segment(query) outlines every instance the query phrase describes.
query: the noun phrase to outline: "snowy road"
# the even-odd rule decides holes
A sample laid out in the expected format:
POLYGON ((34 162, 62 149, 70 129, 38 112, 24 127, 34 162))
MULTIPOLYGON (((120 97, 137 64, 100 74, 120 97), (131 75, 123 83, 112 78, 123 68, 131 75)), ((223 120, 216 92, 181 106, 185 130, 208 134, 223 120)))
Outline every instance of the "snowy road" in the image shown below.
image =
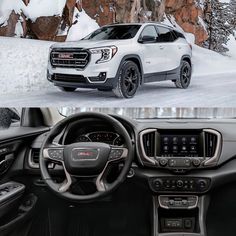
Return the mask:
POLYGON ((47 89, 33 92, 14 94, 0 95, 0 106, 55 106, 69 106, 92 107, 138 107, 142 106, 153 107, 191 107, 236 107, 236 73, 230 73, 226 75, 217 75, 193 77, 191 85, 187 90, 176 89, 173 83, 167 82, 148 84, 144 85, 138 92, 135 98, 129 100, 119 99, 115 97, 111 92, 101 92, 96 90, 80 89, 73 93, 67 93, 59 91, 56 87, 52 86, 47 89))

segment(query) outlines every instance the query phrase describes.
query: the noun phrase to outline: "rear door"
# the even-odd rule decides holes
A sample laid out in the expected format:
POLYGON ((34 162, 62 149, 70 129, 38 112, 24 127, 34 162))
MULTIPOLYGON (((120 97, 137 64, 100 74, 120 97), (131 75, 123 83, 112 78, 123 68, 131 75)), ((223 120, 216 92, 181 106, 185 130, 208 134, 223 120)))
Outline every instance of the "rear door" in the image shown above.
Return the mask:
MULTIPOLYGON (((165 53, 162 49, 161 45, 159 45, 156 40, 156 42, 144 43, 140 44, 141 50, 142 60, 144 72, 145 75, 155 74, 156 73, 165 71, 166 57, 165 53)), ((143 30, 140 35, 140 39, 144 36, 149 36, 154 37, 158 40, 158 34, 155 26, 153 25, 147 25, 143 30)))
POLYGON ((177 37, 175 35, 172 29, 162 26, 157 26, 158 34, 159 34, 158 39, 158 43, 157 43, 160 49, 162 50, 162 54, 165 55, 165 64, 163 67, 165 71, 170 71, 175 69, 179 67, 180 65, 181 59, 183 55, 183 49, 182 51, 183 46, 182 43, 178 43, 177 37))

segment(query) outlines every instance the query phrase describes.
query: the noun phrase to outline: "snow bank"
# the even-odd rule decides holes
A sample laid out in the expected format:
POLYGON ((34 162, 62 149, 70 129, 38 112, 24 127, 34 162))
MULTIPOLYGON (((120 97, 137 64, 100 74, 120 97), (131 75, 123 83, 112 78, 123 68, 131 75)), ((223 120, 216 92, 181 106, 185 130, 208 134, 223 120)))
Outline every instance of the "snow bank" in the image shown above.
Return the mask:
POLYGON ((197 76, 209 75, 222 74, 222 77, 224 74, 235 73, 236 71, 236 57, 235 59, 227 57, 210 50, 202 48, 196 45, 193 45, 193 56, 192 60, 194 65, 194 75, 197 76))
POLYGON ((46 72, 48 57, 49 48, 52 42, 41 41, 37 40, 21 39, 4 37, 0 37, 0 86, 1 84, 0 94, 10 93, 14 94, 22 92, 33 91, 44 89, 48 89, 51 85, 46 79, 46 72))
MULTIPOLYGON (((228 40, 226 47, 230 50, 225 54, 228 55, 230 57, 234 58, 236 61, 236 41, 235 36, 231 35, 230 34, 229 40, 229 42, 228 40)), ((235 34, 236 36, 236 32, 235 30, 235 34)))
POLYGON ((24 12, 27 17, 33 21, 35 21, 38 17, 43 16, 52 16, 57 15, 61 16, 64 8, 65 6, 66 0, 30 0, 30 1, 27 7, 27 10, 28 11, 24 12))
POLYGON ((32 19, 30 20, 35 21, 38 17, 43 16, 52 16, 57 15, 61 16, 66 2, 66 0, 30 0, 30 3, 26 6, 22 0, 0 0, 0 24, 2 24, 6 25, 8 19, 10 15, 14 9, 15 13, 21 14, 21 12, 23 12, 27 18, 32 19))
POLYGON ((73 22, 77 22, 74 24, 73 24, 68 33, 67 40, 68 41, 76 41, 81 39, 88 35, 92 32, 99 28, 99 26, 96 22, 96 21, 89 17, 83 9, 80 13, 77 8, 75 8, 73 20, 73 22))

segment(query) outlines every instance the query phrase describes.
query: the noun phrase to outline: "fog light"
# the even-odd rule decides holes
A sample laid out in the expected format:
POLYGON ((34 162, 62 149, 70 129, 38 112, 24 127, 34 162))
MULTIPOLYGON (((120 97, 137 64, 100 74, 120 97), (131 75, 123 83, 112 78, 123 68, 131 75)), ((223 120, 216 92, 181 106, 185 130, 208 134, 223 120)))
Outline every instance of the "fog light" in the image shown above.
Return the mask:
POLYGON ((92 82, 105 82, 105 81, 107 77, 107 73, 106 72, 103 72, 99 73, 99 75, 95 77, 89 77, 89 80, 92 82))

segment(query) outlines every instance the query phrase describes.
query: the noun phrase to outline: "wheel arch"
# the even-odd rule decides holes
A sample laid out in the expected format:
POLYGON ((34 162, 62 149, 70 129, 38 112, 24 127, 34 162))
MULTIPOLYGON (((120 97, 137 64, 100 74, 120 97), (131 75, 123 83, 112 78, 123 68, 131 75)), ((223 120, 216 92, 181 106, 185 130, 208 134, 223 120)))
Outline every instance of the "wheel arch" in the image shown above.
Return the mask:
POLYGON ((143 82, 143 77, 144 73, 143 71, 143 67, 140 56, 136 54, 131 54, 124 56, 121 61, 117 72, 117 77, 121 67, 125 61, 130 61, 134 62, 138 67, 140 72, 141 77, 140 84, 140 86, 143 82))
POLYGON ((192 69, 192 64, 191 57, 189 55, 186 55, 182 56, 181 62, 182 61, 187 61, 190 65, 192 69))

